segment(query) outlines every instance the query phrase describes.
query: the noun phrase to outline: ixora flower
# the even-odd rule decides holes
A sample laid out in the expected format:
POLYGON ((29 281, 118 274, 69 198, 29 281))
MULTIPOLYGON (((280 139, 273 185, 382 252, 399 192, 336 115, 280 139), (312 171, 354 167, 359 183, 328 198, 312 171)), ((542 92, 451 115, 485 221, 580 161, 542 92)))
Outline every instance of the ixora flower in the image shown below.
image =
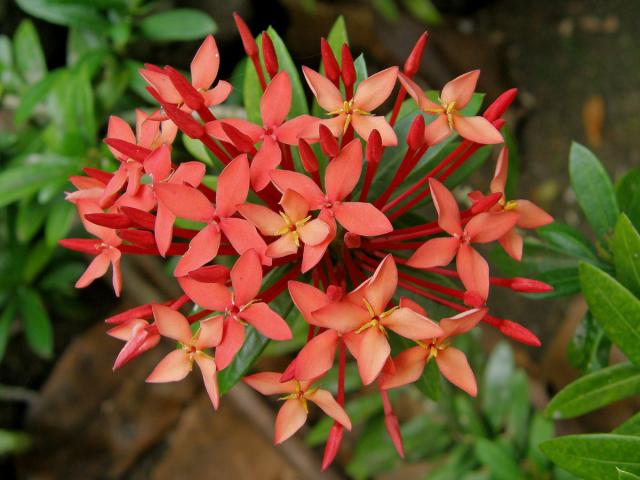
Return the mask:
POLYGON ((427 362, 435 362, 442 376, 473 396, 478 392, 475 377, 463 352, 451 344, 455 338, 482 323, 525 345, 540 345, 534 333, 516 322, 492 315, 489 293, 494 287, 532 293, 548 291, 551 287, 532 278, 494 278, 475 245, 498 242, 517 261, 522 257, 522 230, 550 223, 551 217, 527 200, 506 200, 507 150, 500 151, 488 195, 472 191, 468 208, 460 210, 454 196, 455 171, 471 164, 480 147, 501 142, 502 116, 515 97, 515 88, 502 94, 480 114, 472 100, 478 75, 476 70, 446 83, 436 104, 414 81, 428 36, 422 35, 402 68, 391 67, 367 76, 357 72, 348 45, 341 45, 341 64, 326 39, 321 42, 321 67, 294 69, 281 45, 263 31, 261 49, 241 17, 234 16, 255 76, 247 76, 243 103, 251 118, 261 118, 261 126, 240 118, 217 118, 210 108, 230 98, 231 85, 218 77, 219 53, 213 36, 206 38, 191 63, 190 80, 173 67, 146 66, 141 72, 157 105, 150 111, 136 110, 136 132, 119 116, 110 117, 105 143, 115 158, 114 169, 85 168, 86 175, 69 178, 76 191, 68 193, 90 238, 65 239, 62 245, 94 257, 76 285, 83 288, 112 268, 114 291, 121 294, 120 262, 123 257, 142 255, 174 260, 176 268, 167 280, 179 283, 181 295, 132 308, 108 318, 110 336, 124 343, 114 363, 114 370, 152 349, 174 345, 148 377, 150 383, 180 381, 197 365, 214 408, 219 406, 221 394, 242 379, 263 395, 279 395, 282 405, 275 421, 275 443, 284 442, 307 422, 310 402, 333 420, 321 468, 332 463, 351 422, 345 410, 348 362, 355 362, 362 385, 377 385, 384 412, 385 427, 400 456, 404 455, 401 431, 388 390, 428 378, 422 375, 427 362), (282 373, 250 371, 267 341, 288 341, 301 346, 282 373), (180 157, 181 148, 172 148, 178 130, 208 151, 207 162, 180 157), (303 99, 303 76, 325 116, 316 119, 303 99), (427 317, 425 306, 434 302, 453 312, 440 320, 427 317), (396 90, 391 115, 374 114, 396 90), (407 93, 419 104, 421 111, 402 107, 407 93), (425 163, 424 155, 438 142, 444 145, 425 163), (431 219, 428 207, 432 200, 438 216, 431 219), (318 385, 335 386, 336 396, 318 385), (299 336, 301 321, 309 333, 299 336), (399 118, 409 129, 394 126, 399 118))

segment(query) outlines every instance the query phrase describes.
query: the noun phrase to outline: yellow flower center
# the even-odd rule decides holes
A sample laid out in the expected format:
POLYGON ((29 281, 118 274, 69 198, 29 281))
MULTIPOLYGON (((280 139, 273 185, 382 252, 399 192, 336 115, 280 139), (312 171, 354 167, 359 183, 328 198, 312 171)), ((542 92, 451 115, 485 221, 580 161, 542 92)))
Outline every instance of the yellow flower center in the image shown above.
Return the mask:
POLYGON ((279 214, 285 222, 285 226, 276 232, 276 235, 281 236, 289 234, 292 234, 296 247, 300 247, 300 235, 298 229, 304 226, 312 217, 308 216, 296 222, 292 221, 290 217, 285 213, 281 211, 279 214))
POLYGON ((517 208, 517 201, 515 200, 511 200, 506 202, 503 208, 506 211, 515 210, 513 209, 517 208))
POLYGON ((293 380, 295 383, 295 392, 289 394, 285 396, 279 398, 278 400, 283 401, 294 399, 300 401, 304 409, 307 414, 309 413, 308 409, 307 398, 305 397, 312 395, 318 388, 316 387, 303 391, 300 384, 298 380, 293 380))
POLYGON ((454 126, 453 117, 458 111, 455 105, 456 101, 449 102, 445 102, 441 99, 439 99, 441 106, 440 108, 424 109, 425 113, 445 114, 447 117, 448 125, 451 130, 454 126))
POLYGON ((351 118, 353 114, 364 115, 371 115, 371 113, 360 109, 353 107, 353 99, 347 101, 345 100, 341 108, 328 112, 329 115, 338 115, 345 114, 346 118, 343 129, 343 134, 346 132, 351 122, 351 118))
POLYGON ((370 302, 365 298, 363 298, 363 302, 370 316, 370 320, 358 328, 355 333, 359 334, 370 328, 376 328, 382 333, 386 336, 389 336, 384 326, 380 320, 390 315, 400 307, 396 306, 378 315, 374 310, 370 302))

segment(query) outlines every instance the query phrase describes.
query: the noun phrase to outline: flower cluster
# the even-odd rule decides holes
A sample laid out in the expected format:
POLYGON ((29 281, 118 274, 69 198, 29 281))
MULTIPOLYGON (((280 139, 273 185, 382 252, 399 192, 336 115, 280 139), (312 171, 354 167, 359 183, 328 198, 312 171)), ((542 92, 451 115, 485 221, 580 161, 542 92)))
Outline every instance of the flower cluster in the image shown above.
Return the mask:
POLYGON ((243 347, 248 327, 274 341, 287 341, 293 336, 289 325, 273 304, 278 297, 293 303, 309 326, 307 341, 284 372, 264 372, 246 376, 243 381, 265 395, 279 395, 284 402, 276 420, 275 443, 285 441, 305 423, 310 401, 335 420, 325 451, 324 468, 332 462, 350 420, 344 409, 347 352, 355 359, 363 386, 376 382, 385 408, 387 430, 402 456, 402 442, 387 390, 416 381, 432 359, 446 379, 471 395, 477 395, 476 380, 463 352, 451 345, 452 338, 484 323, 525 344, 538 345, 537 337, 520 324, 490 315, 487 302, 493 286, 528 292, 544 292, 551 287, 531 279, 494 277, 476 245, 497 242, 517 261, 522 255, 521 229, 538 228, 553 219, 529 201, 505 199, 508 153, 502 146, 488 194, 476 191, 469 194, 468 208, 461 209, 446 183, 484 145, 502 144, 502 116, 515 96, 515 89, 503 93, 478 117, 464 112, 472 100, 479 72, 466 73, 446 84, 435 102, 413 81, 427 40, 426 32, 418 41, 402 69, 393 67, 360 79, 347 44, 341 46, 341 67, 326 40, 321 40, 322 74, 306 66, 301 70, 323 116, 292 115, 292 72, 282 68, 271 37, 264 31, 260 48, 240 17, 235 19, 261 89, 258 124, 242 118, 217 118, 211 108, 225 101, 233 89, 229 83, 218 79, 219 55, 214 37, 207 37, 191 62, 190 80, 175 68, 147 65, 140 71, 159 107, 155 112, 136 111, 136 132, 121 118, 111 116, 105 142, 120 165, 115 172, 86 168, 86 176, 70 178, 77 190, 66 197, 74 204, 91 239, 65 239, 63 246, 95 256, 76 286, 83 288, 112 268, 114 291, 121 294, 120 260, 123 254, 177 257, 173 276, 185 294, 162 303, 142 305, 107 319, 114 326, 108 334, 126 342, 115 362, 116 369, 158 344, 163 337, 180 344, 149 374, 148 382, 171 382, 183 379, 197 363, 214 408, 219 405, 218 373, 230 366, 243 347), (204 162, 172 160, 172 145, 178 131, 200 142, 221 165, 213 189, 204 162), (459 136, 459 144, 416 177, 430 153, 459 136), (337 355, 337 397, 315 385, 333 366, 337 355), (433 321, 421 305, 435 302, 451 310, 452 316, 433 321), (438 218, 433 221, 416 220, 429 209, 419 203, 431 197, 438 218), (401 137, 396 124, 403 109, 409 111, 410 127, 401 137), (389 116, 377 112, 396 90, 395 102, 389 116), (384 165, 394 150, 396 165, 384 165), (189 317, 179 311, 192 304, 189 317))

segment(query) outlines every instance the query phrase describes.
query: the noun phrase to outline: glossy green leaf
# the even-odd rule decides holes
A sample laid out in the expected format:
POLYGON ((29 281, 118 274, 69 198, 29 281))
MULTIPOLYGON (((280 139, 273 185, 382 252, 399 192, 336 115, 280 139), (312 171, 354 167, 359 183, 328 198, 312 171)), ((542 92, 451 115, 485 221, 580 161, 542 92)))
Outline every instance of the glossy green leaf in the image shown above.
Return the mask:
POLYGON ((612 433, 620 434, 625 435, 629 435, 640 436, 640 411, 614 429, 612 433))
POLYGON ((551 460, 559 466, 587 480, 618 480, 618 468, 635 474, 640 473, 640 437, 636 437, 612 434, 588 434, 586 435, 569 435, 549 440, 541 444, 540 448, 551 460))
POLYGON ((27 84, 34 84, 44 78, 47 72, 46 62, 38 34, 36 29, 31 20, 25 19, 19 25, 14 36, 14 56, 17 69, 27 84))
POLYGON ((538 299, 553 298, 571 295, 580 292, 580 286, 578 268, 561 268, 547 271, 533 275, 534 279, 550 284, 553 287, 553 291, 531 294, 530 297, 538 299))
POLYGON ((621 480, 640 480, 640 476, 638 476, 627 471, 620 469, 618 469, 618 479, 621 480))
POLYGON ((538 236, 550 244, 561 249, 566 253, 581 259, 592 262, 597 260, 595 253, 586 238, 577 230, 563 223, 555 222, 536 229, 538 236))
POLYGON ((36 107, 43 102, 57 80, 58 74, 55 72, 49 74, 29 87, 20 98, 20 102, 14 113, 14 122, 16 125, 20 125, 30 118, 34 113, 36 107))
POLYGON ((640 236, 629 219, 625 214, 621 214, 617 223, 612 244, 613 256, 617 280, 621 283, 637 296, 640 296, 640 236))
POLYGON ((587 311, 577 328, 567 350, 569 362, 573 367, 581 370, 585 373, 596 371, 608 365, 608 360, 611 347, 611 342, 606 336, 601 326, 593 317, 591 312, 587 311))
POLYGON ((218 381, 220 393, 222 395, 228 392, 248 371, 263 351, 270 339, 263 336, 250 326, 245 327, 245 328, 245 340, 243 346, 234 358, 230 365, 218 373, 218 381))
POLYGON ((477 438, 475 445, 476 455, 481 463, 491 472, 493 480, 512 480, 525 479, 518 464, 514 461, 512 453, 508 451, 501 445, 484 438, 477 438))
POLYGON ((571 184, 579 204, 590 225, 600 238, 613 231, 618 215, 618 208, 611 180, 601 163, 592 152, 580 144, 574 142, 571 146, 569 164, 569 169, 571 184))
POLYGON ((197 139, 193 139, 182 133, 182 140, 185 147, 189 153, 196 159, 212 167, 214 164, 211 158, 207 149, 201 141, 197 139))
POLYGON ((207 14, 200 10, 188 8, 179 8, 150 15, 144 18, 139 24, 140 30, 144 36, 152 40, 159 41, 183 41, 203 39, 206 35, 215 33, 217 26, 213 19, 207 14))
POLYGON ((52 23, 65 26, 75 26, 87 28, 92 28, 103 31, 108 27, 108 21, 93 6, 74 3, 53 1, 51 0, 16 0, 17 5, 26 12, 35 17, 46 21, 52 23))
POLYGON ((638 230, 640 228, 640 168, 634 168, 623 175, 616 184, 615 189, 616 196, 620 210, 626 214, 638 230))
POLYGON ((630 364, 618 364, 589 374, 579 378, 564 388, 552 398, 545 410, 545 415, 556 420, 571 418, 585 414, 609 404, 640 393, 640 367, 630 364))
POLYGON ((54 204, 47 219, 45 226, 45 237, 47 245, 51 246, 55 246, 57 242, 66 236, 71 228, 76 217, 76 211, 74 205, 70 202, 61 199, 54 204))
POLYGON ((430 360, 425 366, 423 373, 415 383, 415 386, 425 395, 435 401, 439 401, 441 394, 441 377, 436 362, 430 360))
POLYGON ((17 308, 15 301, 10 301, 8 305, 4 305, 0 314, 0 363, 4 356, 10 337, 11 329, 17 308))
POLYGON ((581 283, 585 297, 591 311, 603 328, 607 335, 634 364, 640 365, 640 300, 609 275, 601 270, 588 264, 580 264, 580 271, 581 283))
POLYGON ((51 323, 47 312, 41 298, 37 292, 31 289, 25 288, 20 288, 17 296, 20 314, 27 342, 32 350, 38 355, 47 359, 51 357, 53 353, 53 333, 51 323))

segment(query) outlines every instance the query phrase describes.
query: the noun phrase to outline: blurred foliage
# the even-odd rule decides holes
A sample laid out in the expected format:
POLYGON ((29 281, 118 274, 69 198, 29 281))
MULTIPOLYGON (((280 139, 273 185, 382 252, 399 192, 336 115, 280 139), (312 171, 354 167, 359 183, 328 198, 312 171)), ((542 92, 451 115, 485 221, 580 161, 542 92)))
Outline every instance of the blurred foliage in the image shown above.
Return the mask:
MULTIPOLYGON (((442 20, 440 13, 431 0, 369 0, 371 4, 378 14, 388 21, 393 22, 397 21, 400 15, 403 10, 417 21, 426 25, 430 25, 434 26, 440 24, 442 20)), ((318 0, 301 0, 300 5, 308 11, 313 12, 317 6, 318 0)))
POLYGON ((216 31, 216 24, 206 13, 192 9, 160 9, 160 3, 140 0, 66 0, 16 0, 19 7, 35 18, 67 27, 66 66, 49 70, 36 26, 30 19, 22 20, 12 38, 0 34, 0 101, 9 126, 0 132, 0 360, 12 334, 18 329, 15 320, 19 318, 28 344, 37 355, 49 359, 53 353, 53 331, 49 314, 71 317, 78 310, 72 285, 85 268, 72 254, 55 249, 57 242, 68 234, 76 217, 74 206, 65 201, 63 192, 69 188, 68 176, 80 174, 83 168, 103 166, 112 160, 101 140, 110 112, 118 112, 126 118, 133 118, 134 108, 150 99, 137 72, 142 64, 126 56, 131 46, 142 40, 157 42, 196 40, 216 31))
MULTIPOLYGON (((555 224, 542 235, 545 241, 540 248, 552 247, 574 263, 562 267, 564 273, 556 276, 565 293, 582 292, 589 308, 569 347, 569 360, 573 366, 582 370, 584 375, 561 390, 550 402, 545 411, 547 418, 559 420, 578 417, 629 397, 640 395, 640 243, 638 205, 638 193, 640 189, 640 176, 637 169, 628 172, 614 185, 597 157, 582 145, 574 143, 570 150, 569 168, 572 187, 579 205, 596 238, 593 244, 566 225, 555 224), (627 357, 628 362, 609 366, 609 354, 613 344, 627 357)), ((636 414, 609 434, 568 435, 544 442, 540 448, 556 464, 585 479, 598 480, 637 478, 640 473, 640 414, 636 414)))

